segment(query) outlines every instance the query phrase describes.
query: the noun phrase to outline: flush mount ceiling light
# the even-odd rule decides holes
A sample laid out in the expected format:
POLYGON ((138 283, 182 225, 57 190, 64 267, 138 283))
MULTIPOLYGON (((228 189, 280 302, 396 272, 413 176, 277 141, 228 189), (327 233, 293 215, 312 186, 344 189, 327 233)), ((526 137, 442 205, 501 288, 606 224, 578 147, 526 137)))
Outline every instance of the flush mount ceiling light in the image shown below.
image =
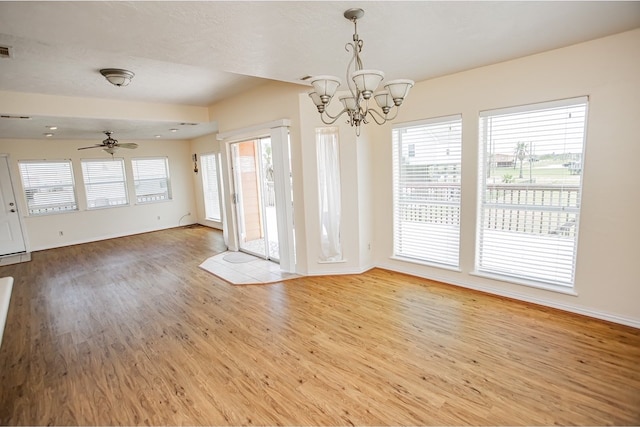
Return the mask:
POLYGON ((135 74, 133 72, 122 69, 109 68, 105 69, 101 69, 100 72, 109 82, 116 86, 120 87, 128 85, 135 74))
POLYGON ((375 92, 384 78, 384 72, 377 70, 364 69, 360 55, 364 43, 357 34, 357 20, 364 15, 364 11, 360 9, 350 9, 344 12, 344 17, 353 22, 354 26, 353 42, 345 44, 345 49, 352 52, 352 58, 347 67, 347 82, 350 94, 338 97, 345 108, 334 117, 327 112, 327 107, 342 81, 337 77, 322 75, 309 78, 314 90, 308 94, 316 106, 323 122, 327 124, 332 124, 345 113, 349 116, 347 123, 356 127, 356 134, 360 135, 360 124, 367 124, 370 117, 379 125, 396 118, 400 106, 406 97, 410 89, 415 83, 411 80, 405 79, 388 81, 384 85, 384 90, 375 92), (369 105, 369 101, 373 97, 382 112, 380 112, 369 105), (388 115, 395 106, 396 108, 392 115, 388 115))

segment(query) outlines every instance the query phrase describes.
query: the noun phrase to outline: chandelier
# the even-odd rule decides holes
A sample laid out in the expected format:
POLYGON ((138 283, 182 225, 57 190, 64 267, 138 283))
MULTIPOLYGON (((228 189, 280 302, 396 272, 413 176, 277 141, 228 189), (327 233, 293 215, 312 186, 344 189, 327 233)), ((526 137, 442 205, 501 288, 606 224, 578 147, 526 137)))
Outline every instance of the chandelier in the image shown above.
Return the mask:
POLYGON ((335 123, 344 113, 348 115, 347 123, 356 127, 356 134, 360 136, 360 125, 369 123, 369 118, 379 125, 396 118, 400 106, 406 97, 410 89, 414 85, 414 81, 406 79, 392 80, 385 83, 382 91, 375 92, 384 78, 384 72, 377 70, 364 69, 360 55, 364 43, 359 37, 357 31, 357 20, 365 14, 362 9, 357 8, 344 11, 344 17, 353 22, 354 26, 353 42, 348 42, 345 46, 345 50, 352 53, 352 57, 347 67, 347 83, 350 94, 339 96, 344 108, 335 117, 328 113, 327 108, 342 81, 337 77, 325 75, 314 76, 310 80, 314 90, 308 94, 316 106, 323 122, 329 125, 335 123), (374 108, 369 102, 373 96, 381 112, 374 108))

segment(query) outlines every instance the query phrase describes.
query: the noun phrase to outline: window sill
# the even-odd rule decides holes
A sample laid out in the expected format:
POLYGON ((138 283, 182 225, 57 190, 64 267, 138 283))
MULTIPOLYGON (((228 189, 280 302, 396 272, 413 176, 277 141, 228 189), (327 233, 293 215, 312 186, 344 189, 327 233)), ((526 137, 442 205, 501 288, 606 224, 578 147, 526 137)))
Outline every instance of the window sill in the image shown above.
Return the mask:
POLYGON ((557 285, 512 277, 476 271, 468 273, 471 275, 484 278, 530 287, 573 296, 579 296, 575 289, 567 286, 557 285))
POLYGON ((416 259, 407 257, 397 256, 390 256, 390 259, 424 266, 437 268, 457 272, 462 272, 462 270, 458 267, 435 263, 416 259))
POLYGON ((327 261, 319 260, 316 262, 319 264, 329 264, 346 263, 347 261, 347 259, 343 259, 345 258, 338 260, 332 260, 334 261, 328 260, 327 261))
POLYGON ((162 203, 170 202, 173 200, 171 199, 166 199, 162 200, 158 200, 148 201, 143 202, 137 201, 133 204, 137 206, 142 205, 146 205, 162 203))

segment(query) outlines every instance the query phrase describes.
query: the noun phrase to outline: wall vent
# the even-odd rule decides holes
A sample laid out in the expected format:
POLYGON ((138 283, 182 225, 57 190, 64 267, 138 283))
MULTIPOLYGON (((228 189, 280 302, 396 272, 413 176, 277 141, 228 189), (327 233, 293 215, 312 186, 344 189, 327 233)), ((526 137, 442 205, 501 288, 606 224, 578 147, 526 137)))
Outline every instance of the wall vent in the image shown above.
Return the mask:
POLYGON ((12 48, 8 46, 0 46, 0 58, 11 58, 12 56, 12 48))
POLYGON ((29 120, 32 118, 28 116, 4 115, 0 115, 0 118, 3 119, 12 119, 25 120, 29 120))

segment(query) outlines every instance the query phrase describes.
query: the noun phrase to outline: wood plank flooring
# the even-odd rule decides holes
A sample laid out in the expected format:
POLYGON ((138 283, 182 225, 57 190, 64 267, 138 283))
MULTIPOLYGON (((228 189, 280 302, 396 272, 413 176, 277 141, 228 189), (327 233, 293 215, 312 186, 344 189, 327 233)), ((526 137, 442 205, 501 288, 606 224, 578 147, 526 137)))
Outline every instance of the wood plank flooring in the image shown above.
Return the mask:
POLYGON ((427 425, 640 424, 640 330, 377 269, 361 275, 301 278, 273 285, 234 287, 197 267, 204 259, 225 249, 219 231, 193 226, 34 253, 30 263, 0 267, 0 275, 16 277, 0 358, 0 423, 14 425, 390 425, 427 425))

